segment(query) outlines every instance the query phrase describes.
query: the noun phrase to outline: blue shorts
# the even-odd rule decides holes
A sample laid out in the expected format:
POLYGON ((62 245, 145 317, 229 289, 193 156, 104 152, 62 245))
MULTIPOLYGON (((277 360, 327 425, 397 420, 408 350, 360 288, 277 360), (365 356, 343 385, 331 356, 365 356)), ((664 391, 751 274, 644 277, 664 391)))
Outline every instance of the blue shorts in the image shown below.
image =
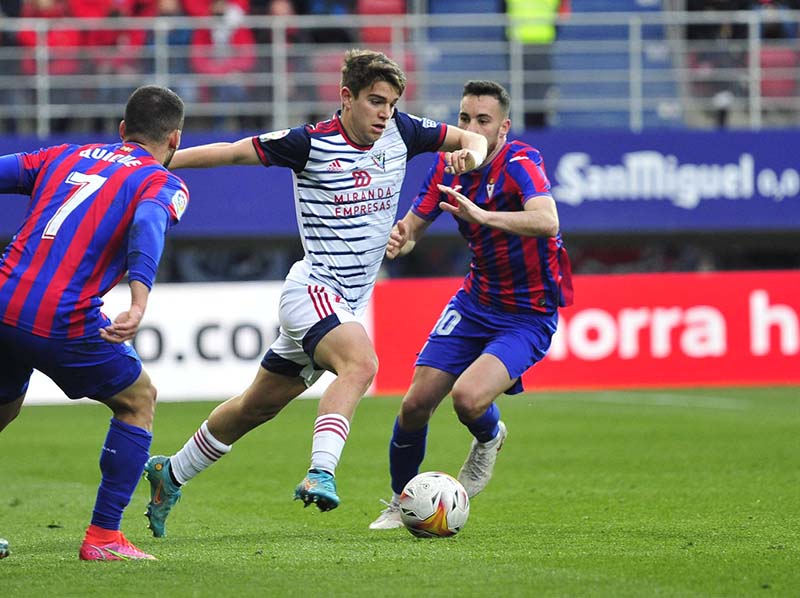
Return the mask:
POLYGON ((496 356, 505 366, 511 379, 518 379, 505 393, 516 394, 523 391, 520 377, 530 367, 544 358, 557 327, 558 314, 515 314, 503 312, 481 305, 461 289, 449 302, 430 334, 418 357, 416 365, 429 366, 459 376, 482 354, 486 353, 496 356))
POLYGON ((76 339, 50 339, 38 336, 4 324, 0 324, 0 404, 10 403, 26 392, 33 369, 37 369, 53 380, 71 400, 86 397, 101 401, 112 397, 131 385, 137 380, 142 370, 141 360, 131 345, 109 343, 99 336, 76 339))

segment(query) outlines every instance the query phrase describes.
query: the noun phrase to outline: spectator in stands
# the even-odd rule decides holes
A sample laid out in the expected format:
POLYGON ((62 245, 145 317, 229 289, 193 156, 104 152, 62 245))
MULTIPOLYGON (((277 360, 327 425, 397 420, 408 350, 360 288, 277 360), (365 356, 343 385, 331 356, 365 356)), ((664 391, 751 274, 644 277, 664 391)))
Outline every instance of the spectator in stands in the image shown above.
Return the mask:
POLYGON ((311 39, 308 29, 295 26, 293 17, 297 14, 295 3, 290 0, 255 0, 250 4, 255 15, 271 17, 284 17, 282 23, 286 25, 285 33, 286 67, 289 77, 280 77, 281 73, 275 71, 272 48, 273 34, 280 35, 279 31, 273 28, 278 24, 275 19, 270 18, 263 21, 266 26, 254 28, 256 42, 261 49, 257 68, 261 72, 273 74, 272 84, 257 89, 256 101, 266 103, 273 101, 276 87, 281 85, 281 90, 289 100, 290 115, 287 122, 273 122, 271 111, 253 117, 255 130, 263 130, 279 128, 297 120, 309 121, 307 109, 297 104, 311 102, 317 99, 314 82, 298 81, 292 76, 296 73, 312 73, 313 69, 309 63, 306 51, 293 51, 294 44, 311 44, 311 39))
POLYGON ((549 104, 553 98, 554 83, 552 72, 552 48, 557 36, 557 19, 559 15, 567 15, 570 10, 569 0, 506 0, 506 11, 509 21, 508 37, 511 41, 523 44, 523 67, 525 76, 524 95, 525 102, 534 102, 534 105, 526 106, 524 112, 524 123, 526 128, 541 128, 548 125, 549 104))
POLYGON ((762 13, 762 23, 760 35, 763 40, 790 39, 796 38, 798 34, 798 24, 789 13, 789 11, 800 9, 800 0, 752 0, 752 8, 762 13))
MULTIPOLYGON (((170 28, 167 39, 169 50, 168 72, 171 78, 170 87, 186 102, 194 102, 197 98, 197 90, 196 86, 189 76, 191 70, 189 64, 189 53, 193 32, 191 28, 170 28)), ((158 16, 175 18, 189 16, 180 0, 157 0, 156 8, 158 16)))
MULTIPOLYGON (((297 13, 318 16, 344 16, 356 14, 356 0, 297 0, 296 5, 297 13)), ((358 41, 358 36, 355 29, 340 27, 320 27, 309 30, 310 42, 320 44, 352 44, 358 41)))
MULTIPOLYGON (((95 101, 99 104, 111 104, 115 107, 124 102, 139 81, 129 76, 142 74, 144 70, 142 64, 144 49, 147 38, 147 31, 143 29, 121 29, 87 29, 82 34, 82 45, 89 49, 91 74, 95 75, 98 83, 95 101)), ((136 0, 69 0, 72 15, 79 18, 118 19, 121 24, 130 17, 138 16, 137 11, 139 6, 136 0)), ((100 117, 94 120, 94 128, 96 132, 111 132, 119 125, 116 117, 104 118, 100 117)))
POLYGON ((798 69, 800 58, 796 43, 798 24, 791 16, 789 11, 800 8, 800 0, 753 0, 754 4, 753 9, 758 11, 762 20, 760 34, 762 40, 758 62, 761 68, 762 123, 766 125, 791 126, 796 124, 798 111, 795 106, 798 95, 798 69))
MULTIPOLYGON (((737 97, 743 97, 747 95, 746 51, 747 25, 734 22, 729 15, 722 15, 718 22, 704 23, 691 23, 687 28, 688 50, 689 65, 693 72, 692 92, 701 99, 710 101, 715 124, 719 127, 727 126, 737 97)), ((752 0, 687 0, 687 11, 727 11, 748 10, 752 0)))
MULTIPOLYGON (((212 102, 235 103, 249 101, 248 88, 243 79, 237 79, 236 76, 254 72, 256 65, 256 41, 252 30, 240 24, 244 13, 240 4, 229 0, 213 0, 211 4, 211 14, 216 19, 211 29, 201 29, 195 30, 192 40, 190 55, 191 68, 194 73, 203 76, 204 86, 200 88, 201 99, 212 102)), ((222 113, 216 118, 215 125, 221 127, 225 123, 226 115, 222 113)))
MULTIPOLYGON (((15 18, 20 16, 22 11, 22 0, 0 0, 0 19, 15 18)), ((0 86, 0 105, 7 105, 12 106, 16 104, 18 95, 15 86, 8 87, 0 86)), ((19 74, 19 61, 14 59, 12 54, 11 59, 0 61, 0 72, 13 76, 19 74)), ((9 31, 0 31, 0 48, 15 48, 18 44, 16 33, 9 31)), ((17 129, 16 122, 14 118, 3 119, 3 125, 2 129, 10 133, 15 133, 17 129)))
MULTIPOLYGON (((82 41, 81 32, 77 30, 59 29, 48 30, 46 40, 49 56, 47 73, 50 77, 50 94, 48 100, 51 104, 62 105, 79 105, 86 100, 81 89, 70 86, 70 78, 84 73, 83 65, 79 56, 82 41)), ((59 19, 72 16, 67 0, 33 0, 24 5, 22 14, 23 18, 36 18, 59 19)), ((18 41, 24 49, 20 71, 25 75, 32 76, 39 74, 36 54, 37 40, 37 31, 28 30, 18 33, 18 41)), ((70 125, 70 119, 63 117, 51 119, 50 130, 57 133, 66 131, 70 125)))

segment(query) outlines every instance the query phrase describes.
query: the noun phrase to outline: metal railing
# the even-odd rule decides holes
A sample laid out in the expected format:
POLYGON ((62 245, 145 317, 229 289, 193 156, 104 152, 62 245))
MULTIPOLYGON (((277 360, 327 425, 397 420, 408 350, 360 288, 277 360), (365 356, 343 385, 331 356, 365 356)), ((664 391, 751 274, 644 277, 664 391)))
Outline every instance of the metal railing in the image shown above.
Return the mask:
POLYGON ((353 16, 342 18, 304 16, 288 17, 244 16, 235 26, 250 29, 253 46, 227 42, 203 48, 190 43, 192 30, 219 29, 218 39, 226 37, 226 24, 217 19, 179 17, 95 20, 2 19, 0 29, 6 40, 23 33, 25 44, 0 46, 0 130, 45 135, 61 130, 115 129, 126 97, 138 84, 159 83, 177 90, 187 103, 187 129, 259 129, 280 128, 325 117, 338 107, 337 93, 342 53, 352 45, 310 43, 304 34, 334 27, 350 31, 360 46, 383 50, 405 67, 410 84, 402 102, 403 110, 453 122, 463 83, 469 79, 494 79, 507 86, 512 96, 512 115, 517 131, 526 126, 522 113, 538 114, 547 127, 615 127, 637 131, 653 127, 709 127, 719 125, 756 129, 766 126, 798 127, 800 100, 798 91, 800 11, 786 11, 777 16, 755 11, 706 13, 665 11, 628 13, 574 13, 558 21, 558 39, 550 46, 528 46, 506 39, 509 22, 504 14, 353 16), (740 36, 729 39, 687 39, 688 26, 736 26, 740 36), (216 72, 203 72, 198 65, 251 56, 246 67, 223 67, 216 72), (111 31, 111 45, 74 43, 89 31, 111 31), (788 34, 778 39, 764 39, 762 32, 779 24, 788 34), (144 43, 130 44, 133 37, 144 43))

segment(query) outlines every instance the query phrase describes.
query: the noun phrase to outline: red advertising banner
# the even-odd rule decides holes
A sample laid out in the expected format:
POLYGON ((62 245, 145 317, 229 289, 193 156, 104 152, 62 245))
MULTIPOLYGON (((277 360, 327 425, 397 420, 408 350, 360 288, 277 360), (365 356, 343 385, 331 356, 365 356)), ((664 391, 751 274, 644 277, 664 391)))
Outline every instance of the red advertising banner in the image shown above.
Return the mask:
MULTIPOLYGON (((672 387, 800 383, 800 271, 771 271, 767 272, 736 272, 600 275, 575 276, 575 305, 561 311, 559 327, 547 358, 527 372, 523 379, 527 389, 593 389, 635 387, 672 387)), ((384 394, 402 394, 410 383, 415 357, 450 296, 460 287, 461 279, 384 280, 377 285, 373 301, 374 334, 380 365, 375 391, 384 394)))

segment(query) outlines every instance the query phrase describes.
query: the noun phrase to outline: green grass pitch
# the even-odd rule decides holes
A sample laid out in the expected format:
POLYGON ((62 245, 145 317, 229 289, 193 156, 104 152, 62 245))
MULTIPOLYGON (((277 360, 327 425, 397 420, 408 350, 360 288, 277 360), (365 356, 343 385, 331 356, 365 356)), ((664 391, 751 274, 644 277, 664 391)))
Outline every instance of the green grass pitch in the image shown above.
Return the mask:
MULTIPOLYGON (((160 558, 157 562, 90 563, 77 561, 78 546, 89 519, 99 478, 98 457, 110 412, 100 405, 28 407, 0 437, 0 536, 9 539, 12 555, 0 562, 0 596, 169 596, 476 596, 683 597, 800 595, 800 388, 719 388, 715 389, 527 394, 498 401, 510 433, 489 487, 472 502, 469 522, 460 534, 449 539, 417 540, 404 530, 372 531, 366 528, 388 498, 387 443, 399 398, 366 398, 360 404, 337 476, 342 505, 325 514, 290 499, 307 466, 316 400, 295 401, 276 419, 243 438, 225 459, 190 483, 170 519, 167 538, 151 538, 143 514, 148 495, 146 483, 140 484, 122 523, 131 541, 160 558)), ((471 440, 446 401, 433 419, 424 469, 457 473, 471 440)), ((172 453, 184 443, 214 406, 210 403, 162 403, 157 410, 152 453, 172 453)))

